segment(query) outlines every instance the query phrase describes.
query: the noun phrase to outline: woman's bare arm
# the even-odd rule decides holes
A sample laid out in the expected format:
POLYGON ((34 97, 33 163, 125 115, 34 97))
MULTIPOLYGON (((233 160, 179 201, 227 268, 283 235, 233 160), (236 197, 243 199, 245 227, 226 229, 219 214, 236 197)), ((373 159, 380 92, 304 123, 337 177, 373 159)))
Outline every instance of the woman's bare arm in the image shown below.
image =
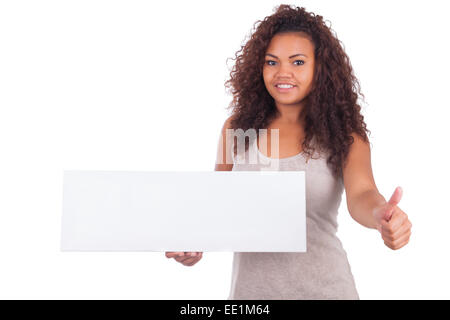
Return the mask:
POLYGON ((386 246, 394 250, 401 248, 408 243, 411 235, 411 229, 412 225, 406 213, 398 207, 403 192, 401 188, 397 187, 388 201, 380 194, 375 184, 372 172, 370 154, 370 145, 357 135, 353 135, 355 142, 351 145, 347 161, 343 169, 343 176, 346 192, 348 209, 353 219, 362 225, 379 231, 386 246))
POLYGON ((372 171, 371 162, 370 145, 366 142, 358 135, 353 134, 354 142, 351 146, 349 152, 343 171, 343 177, 346 193, 348 210, 353 219, 362 225, 374 229, 378 228, 377 222, 372 213, 375 208, 380 205, 386 203, 385 198, 381 195, 376 187, 372 171))

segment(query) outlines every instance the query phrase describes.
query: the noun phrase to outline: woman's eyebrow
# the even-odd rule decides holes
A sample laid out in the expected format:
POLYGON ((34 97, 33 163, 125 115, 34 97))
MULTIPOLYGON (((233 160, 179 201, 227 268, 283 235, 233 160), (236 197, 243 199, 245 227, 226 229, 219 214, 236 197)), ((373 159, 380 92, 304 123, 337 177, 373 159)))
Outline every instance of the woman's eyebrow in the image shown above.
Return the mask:
MULTIPOLYGON (((289 59, 290 59, 297 56, 303 56, 307 57, 306 55, 299 53, 300 54, 296 54, 289 57, 289 59)), ((272 54, 268 53, 265 55, 271 56, 277 59, 278 59, 278 57, 272 54)))

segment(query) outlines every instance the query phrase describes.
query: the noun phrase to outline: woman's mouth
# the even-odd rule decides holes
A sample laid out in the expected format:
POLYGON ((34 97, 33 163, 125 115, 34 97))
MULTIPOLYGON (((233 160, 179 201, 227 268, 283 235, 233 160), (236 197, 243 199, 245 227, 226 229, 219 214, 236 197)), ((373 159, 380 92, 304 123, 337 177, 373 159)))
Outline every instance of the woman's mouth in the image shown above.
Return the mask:
POLYGON ((290 92, 294 90, 297 86, 288 84, 279 84, 275 85, 276 89, 281 93, 290 92))

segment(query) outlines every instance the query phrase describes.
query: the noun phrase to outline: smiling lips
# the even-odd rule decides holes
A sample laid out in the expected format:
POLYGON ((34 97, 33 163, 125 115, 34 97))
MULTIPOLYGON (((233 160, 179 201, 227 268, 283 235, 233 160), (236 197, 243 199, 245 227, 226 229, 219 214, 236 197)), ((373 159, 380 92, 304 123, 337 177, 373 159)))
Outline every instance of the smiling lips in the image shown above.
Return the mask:
POLYGON ((292 84, 288 83, 278 83, 280 84, 276 84, 275 86, 279 92, 289 92, 293 90, 296 86, 292 84))

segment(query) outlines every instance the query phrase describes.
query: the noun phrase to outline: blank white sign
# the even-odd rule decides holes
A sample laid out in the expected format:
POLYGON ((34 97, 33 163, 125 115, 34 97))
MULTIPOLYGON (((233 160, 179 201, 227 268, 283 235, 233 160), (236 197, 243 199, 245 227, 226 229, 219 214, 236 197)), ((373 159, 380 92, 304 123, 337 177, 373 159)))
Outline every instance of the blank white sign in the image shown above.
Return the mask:
POLYGON ((200 172, 144 172, 122 171, 64 171, 62 231, 61 250, 66 251, 210 251, 252 252, 306 252, 305 185, 304 171, 222 171, 200 172))

